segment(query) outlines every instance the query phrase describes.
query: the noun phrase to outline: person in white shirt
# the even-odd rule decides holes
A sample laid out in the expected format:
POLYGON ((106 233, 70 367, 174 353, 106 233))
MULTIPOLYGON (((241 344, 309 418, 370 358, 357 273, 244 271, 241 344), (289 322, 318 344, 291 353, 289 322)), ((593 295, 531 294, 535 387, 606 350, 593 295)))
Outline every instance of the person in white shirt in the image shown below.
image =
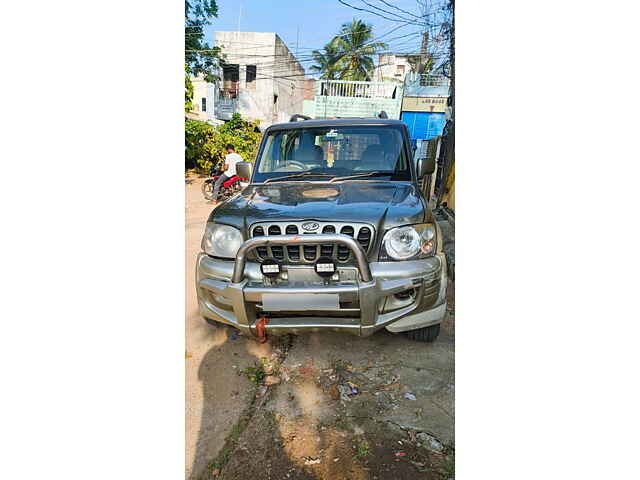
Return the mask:
POLYGON ((237 153, 235 151, 235 147, 231 144, 227 144, 226 149, 228 153, 225 158, 224 163, 224 171, 216 181, 214 186, 212 199, 217 202, 218 197, 218 193, 220 189, 222 184, 229 179, 237 174, 236 169, 236 164, 243 161, 242 157, 237 153))

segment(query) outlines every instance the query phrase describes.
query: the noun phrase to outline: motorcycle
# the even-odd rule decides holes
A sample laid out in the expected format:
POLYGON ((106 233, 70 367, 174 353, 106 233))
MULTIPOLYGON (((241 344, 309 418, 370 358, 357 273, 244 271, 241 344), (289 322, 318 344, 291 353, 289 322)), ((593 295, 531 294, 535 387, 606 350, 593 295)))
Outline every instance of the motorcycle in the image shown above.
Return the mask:
MULTIPOLYGON (((220 200, 225 200, 239 192, 246 186, 247 179, 242 178, 236 175, 223 182, 220 188, 218 196, 220 200)), ((215 183, 217 180, 224 172, 222 168, 215 166, 209 172, 209 176, 207 177, 202 185, 202 191, 204 198, 210 201, 219 199, 213 199, 213 191, 215 183)))

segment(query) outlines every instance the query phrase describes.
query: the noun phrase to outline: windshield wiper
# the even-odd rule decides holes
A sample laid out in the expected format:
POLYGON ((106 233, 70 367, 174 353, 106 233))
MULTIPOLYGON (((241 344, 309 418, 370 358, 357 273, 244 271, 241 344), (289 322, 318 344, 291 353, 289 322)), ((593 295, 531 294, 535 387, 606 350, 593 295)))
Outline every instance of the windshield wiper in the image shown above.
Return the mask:
POLYGON ((265 184, 270 182, 273 181, 281 180, 291 178, 298 178, 310 176, 312 176, 333 177, 335 175, 320 173, 309 172, 305 172, 299 174, 287 175, 279 177, 270 178, 264 181, 265 184))
POLYGON ((333 182, 342 180, 346 180, 354 178, 373 176, 392 176, 394 172, 373 171, 371 172, 340 177, 335 177, 330 180, 329 183, 333 183, 333 182))

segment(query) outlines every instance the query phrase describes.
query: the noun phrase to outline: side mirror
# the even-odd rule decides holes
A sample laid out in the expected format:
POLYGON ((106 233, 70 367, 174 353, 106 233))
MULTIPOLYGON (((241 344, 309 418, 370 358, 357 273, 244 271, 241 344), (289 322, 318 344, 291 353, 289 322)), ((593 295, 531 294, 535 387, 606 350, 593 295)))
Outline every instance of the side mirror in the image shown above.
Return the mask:
POLYGON ((426 175, 430 175, 434 173, 435 169, 435 158, 420 158, 417 165, 417 169, 418 179, 426 175))
POLYGON ((249 162, 237 162, 236 167, 237 175, 241 178, 245 178, 249 180, 251 178, 252 170, 252 164, 249 162))

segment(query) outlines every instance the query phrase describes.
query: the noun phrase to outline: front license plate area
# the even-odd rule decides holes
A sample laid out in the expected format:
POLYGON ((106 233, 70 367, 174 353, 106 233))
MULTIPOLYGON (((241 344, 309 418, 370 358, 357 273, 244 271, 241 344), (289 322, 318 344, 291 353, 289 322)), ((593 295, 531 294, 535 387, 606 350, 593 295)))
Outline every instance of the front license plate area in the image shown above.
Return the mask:
POLYGON ((266 293, 262 295, 262 305, 264 311, 295 311, 318 310, 339 310, 339 294, 276 294, 266 293))

